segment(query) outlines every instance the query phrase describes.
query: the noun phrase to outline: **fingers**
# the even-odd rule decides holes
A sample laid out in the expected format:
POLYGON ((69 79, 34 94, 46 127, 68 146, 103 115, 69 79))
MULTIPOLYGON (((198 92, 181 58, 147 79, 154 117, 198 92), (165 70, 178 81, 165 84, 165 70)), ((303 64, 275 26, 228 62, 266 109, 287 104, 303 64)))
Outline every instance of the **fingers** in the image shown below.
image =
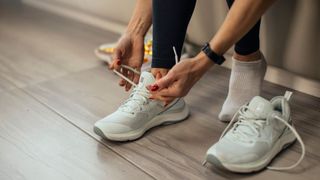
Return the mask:
MULTIPOLYGON (((132 77, 130 77, 129 71, 121 67, 121 61, 122 53, 120 49, 116 48, 114 51, 113 56, 113 60, 110 66, 110 69, 114 69, 122 74, 126 77, 128 77, 131 81, 132 79, 132 77)), ((125 79, 121 79, 119 82, 119 85, 125 88, 126 91, 129 91, 131 87, 131 84, 126 81, 125 79)))
POLYGON ((126 82, 124 79, 121 79, 119 82, 119 86, 125 86, 126 82))
POLYGON ((116 60, 121 59, 122 53, 120 49, 119 48, 115 48, 113 54, 113 59, 116 60))
POLYGON ((164 106, 166 106, 172 102, 175 98, 176 97, 171 97, 161 96, 156 94, 151 96, 150 95, 150 99, 154 99, 159 100, 163 102, 164 102, 164 106))
MULTIPOLYGON (((127 78, 131 80, 132 82, 134 77, 133 71, 132 73, 130 70, 126 70, 127 72, 127 78)), ((126 82, 125 89, 127 91, 129 91, 131 88, 132 84, 128 82, 126 82)))
POLYGON ((158 80, 162 78, 162 76, 160 72, 159 71, 156 75, 156 80, 158 80))
POLYGON ((120 50, 116 48, 114 51, 113 56, 113 60, 109 67, 109 68, 113 70, 114 69, 118 71, 120 71, 121 65, 121 52, 120 50))
POLYGON ((174 76, 169 73, 167 75, 157 80, 156 81, 156 82, 148 87, 149 90, 152 91, 158 91, 164 88, 166 88, 170 86, 174 81, 174 76))
POLYGON ((127 92, 128 91, 129 91, 133 85, 132 83, 136 84, 140 83, 139 82, 140 75, 133 72, 129 70, 123 68, 120 70, 122 70, 121 74, 127 78, 127 79, 121 78, 118 84, 120 85, 118 86, 123 86, 127 92), (131 82, 127 82, 129 81, 127 80, 128 78, 131 82))
POLYGON ((138 74, 134 74, 133 82, 136 84, 138 84, 139 83, 140 75, 138 74))
MULTIPOLYGON (((121 68, 121 74, 126 77, 128 77, 128 70, 127 70, 123 68, 121 68)), ((128 82, 127 81, 123 79, 125 83, 124 86, 125 90, 128 91, 127 89, 129 88, 127 87, 128 85, 127 86, 128 82)))
POLYGON ((165 88, 156 92, 151 92, 151 94, 157 94, 159 96, 168 97, 172 97, 176 98, 178 97, 182 97, 182 95, 183 95, 181 91, 177 86, 173 85, 167 88, 165 88))
POLYGON ((114 59, 109 67, 112 71, 114 68, 115 70, 120 71, 121 67, 121 60, 120 59, 116 59, 115 61, 114 59))

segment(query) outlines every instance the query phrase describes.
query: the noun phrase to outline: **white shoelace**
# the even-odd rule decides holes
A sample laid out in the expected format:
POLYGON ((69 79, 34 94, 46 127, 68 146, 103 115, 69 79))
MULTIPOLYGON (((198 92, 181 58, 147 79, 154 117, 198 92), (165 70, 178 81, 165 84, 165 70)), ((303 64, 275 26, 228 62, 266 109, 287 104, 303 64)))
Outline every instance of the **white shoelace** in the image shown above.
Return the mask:
MULTIPOLYGON (((246 111, 250 110, 247 105, 240 107, 238 111, 234 115, 232 119, 221 135, 220 139, 228 132, 229 128, 233 125, 237 128, 236 126, 238 126, 242 125, 246 126, 252 130, 257 134, 255 135, 260 135, 259 128, 263 126, 265 122, 265 120, 263 120, 259 119, 253 112, 253 117, 247 118, 246 119, 245 112, 246 111), (239 118, 236 118, 238 114, 240 114, 239 118), (234 122, 238 120, 238 122, 234 122), (253 119, 258 118, 255 120, 253 119)), ((293 164, 289 166, 283 167, 274 167, 268 166, 267 168, 271 170, 289 170, 294 168, 300 164, 304 158, 305 154, 305 147, 304 143, 295 128, 282 118, 276 115, 273 117, 281 122, 292 131, 297 139, 301 146, 301 155, 299 159, 293 164)), ((246 132, 241 132, 241 130, 236 130, 238 134, 239 132, 241 137, 246 136, 246 132)))
MULTIPOLYGON (((240 116, 238 117, 238 121, 234 123, 233 133, 237 135, 241 140, 246 142, 251 141, 247 139, 250 137, 258 137, 260 136, 260 132, 259 129, 263 127, 267 122, 266 119, 262 119, 258 117, 255 113, 248 108, 248 106, 243 106, 239 109, 238 113, 240 116), (242 130, 237 128, 242 126, 243 126, 244 126, 251 130, 251 134, 250 132, 245 132, 242 130), (249 117, 247 113, 251 112, 250 117, 249 117)), ((221 135, 220 140, 222 137, 221 135)))
MULTIPOLYGON (((125 76, 121 73, 116 70, 113 70, 114 74, 115 73, 122 78, 128 82, 133 86, 135 87, 138 85, 132 81, 125 76)), ((122 69, 123 68, 127 70, 131 71, 136 74, 140 74, 141 73, 137 70, 129 66, 125 65, 120 65, 122 69)), ((178 56, 176 51, 175 46, 171 47, 173 48, 173 50, 175 57, 175 63, 176 65, 179 61, 178 56)))
MULTIPOLYGON (((116 70, 113 70, 117 75, 124 79, 131 84, 134 88, 130 96, 119 108, 121 111, 129 113, 134 114, 134 113, 136 109, 132 107, 138 107, 139 110, 142 110, 142 106, 149 102, 149 92, 146 88, 142 87, 139 87, 138 85, 116 70), (134 106, 131 105, 134 104, 134 106)), ((127 70, 129 70, 136 74, 140 74, 140 72, 133 68, 129 66, 125 65, 121 65, 121 68, 123 68, 127 70)), ((175 47, 173 45, 173 49, 175 57, 175 63, 177 64, 179 62, 175 47)))
POLYGON ((133 90, 131 94, 127 100, 119 107, 119 110, 129 113, 134 114, 135 110, 142 110, 142 106, 148 103, 149 101, 149 94, 148 90, 143 87, 136 86, 133 90))

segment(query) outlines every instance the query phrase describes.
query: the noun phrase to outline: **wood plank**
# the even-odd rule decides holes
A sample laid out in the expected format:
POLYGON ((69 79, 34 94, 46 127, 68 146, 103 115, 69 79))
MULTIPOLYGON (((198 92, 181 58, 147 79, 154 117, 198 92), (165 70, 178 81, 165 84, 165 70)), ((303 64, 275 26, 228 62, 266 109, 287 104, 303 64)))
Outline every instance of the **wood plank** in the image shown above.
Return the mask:
POLYGON ((47 108, 20 90, 16 90, 9 92, 4 92, 0 94, 0 173, 0 179, 4 180, 11 179, 28 179, 32 180, 41 179, 57 179, 61 180, 68 179, 81 179, 85 180, 92 179, 129 179, 154 179, 143 172, 83 132, 69 123, 64 119, 47 108))
MULTIPOLYGON (((94 122, 107 114, 107 112, 111 112, 117 108, 112 104, 119 104, 119 99, 124 100, 126 95, 122 93, 117 94, 118 98, 113 94, 109 93, 115 91, 121 92, 118 87, 107 85, 111 83, 108 81, 110 77, 115 80, 116 77, 106 73, 105 68, 103 67, 98 69, 100 71, 86 71, 83 73, 77 73, 64 78, 68 81, 60 81, 62 86, 66 83, 70 85, 65 86, 69 91, 64 94, 63 91, 54 84, 50 83, 45 84, 49 86, 36 86, 27 88, 28 92, 35 96, 40 101, 55 109, 60 114, 65 117, 73 123, 99 140, 102 140, 92 132, 92 127, 94 122), (78 89, 76 94, 70 96, 72 98, 61 98, 62 94, 66 95, 70 93, 74 94, 74 89, 78 89), (50 97, 55 99, 56 102, 48 103, 49 99, 43 94, 47 93, 50 97), (55 105, 63 105, 63 110, 55 108, 55 105), (92 92, 97 90, 100 91, 99 95, 92 92), (99 83, 103 86, 96 87, 99 83), (78 81, 73 81, 75 77, 78 81), (77 103, 75 99, 80 99, 77 103), (88 85, 80 85, 79 83, 84 84, 88 85), (82 86, 80 91, 79 86, 82 86), (108 90, 106 91, 106 86, 108 90)), ((174 149, 167 149, 146 138, 143 138, 138 141, 126 143, 117 143, 101 141, 106 145, 126 158, 158 179, 191 179, 218 178, 215 174, 202 172, 206 170, 200 166, 200 162, 189 161, 189 160, 174 149), (161 148, 162 153, 159 152, 161 148)))
POLYGON ((0 93, 3 91, 10 90, 16 88, 16 86, 0 74, 0 93))
POLYGON ((60 17, 25 6, 14 5, 16 6, 0 6, 0 70, 0 74, 5 77, 19 87, 23 87, 29 84, 33 84, 68 74, 68 73, 94 67, 101 64, 94 55, 93 50, 102 43, 115 41, 118 37, 118 35, 98 29, 60 17))
MULTIPOLYGON (((272 171, 265 171, 252 175, 237 175, 219 171, 213 168, 205 168, 200 166, 206 151, 213 143, 217 141, 226 124, 219 121, 217 117, 224 99, 227 93, 228 78, 230 71, 219 67, 215 67, 195 86, 186 99, 191 109, 191 117, 184 122, 166 127, 155 128, 147 133, 144 137, 136 141, 127 143, 117 143, 106 141, 101 141, 105 144, 158 179, 207 179, 211 178, 224 179, 245 177, 251 179, 261 178, 267 179, 271 178, 276 179, 281 179, 285 178, 298 179, 304 178, 311 179, 316 179, 318 174, 320 161, 319 154, 320 146, 315 143, 318 139, 320 133, 317 130, 320 113, 316 107, 320 106, 320 99, 295 92, 292 102, 293 118, 298 130, 307 144, 307 155, 306 159, 300 167, 287 173, 283 173, 272 171)), ((43 83, 28 88, 26 90, 40 101, 46 104, 71 121, 80 128, 96 137, 92 130, 94 122, 114 111, 123 100, 128 96, 117 84, 118 77, 106 71, 104 67, 100 67, 68 75, 68 76, 43 83)), ((276 165, 292 163, 298 158, 300 149, 297 143, 294 146, 277 158, 274 164, 276 165)), ((278 95, 283 95, 285 88, 265 82, 264 87, 263 96, 268 98, 278 95)))

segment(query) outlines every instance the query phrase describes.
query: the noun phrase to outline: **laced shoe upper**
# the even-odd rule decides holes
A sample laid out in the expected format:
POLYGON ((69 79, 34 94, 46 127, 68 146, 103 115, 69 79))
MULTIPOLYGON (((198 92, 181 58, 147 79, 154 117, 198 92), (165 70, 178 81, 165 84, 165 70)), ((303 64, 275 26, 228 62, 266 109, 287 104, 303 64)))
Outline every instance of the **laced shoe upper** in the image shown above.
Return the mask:
POLYGON ((302 152, 299 160, 293 165, 286 167, 268 167, 269 169, 278 170, 284 170, 293 168, 301 162, 305 153, 305 146, 299 135, 291 124, 290 115, 290 109, 287 101, 289 100, 292 93, 288 91, 284 97, 280 96, 268 101, 258 96, 253 98, 249 104, 241 107, 237 113, 236 113, 228 126, 221 135, 220 140, 209 149, 207 153, 212 154, 217 157, 224 163, 231 164, 240 164, 254 162, 268 153, 272 148, 274 144, 286 130, 292 132, 301 144, 302 152))
POLYGON ((120 106, 118 110, 120 111, 129 113, 134 114, 135 112, 142 111, 145 105, 147 105, 150 101, 149 97, 150 95, 149 91, 146 87, 154 82, 155 80, 152 74, 147 72, 143 72, 140 78, 139 83, 136 87, 133 88, 132 92, 127 100, 120 106))
POLYGON ((133 91, 129 97, 117 110, 106 117, 94 124, 108 133, 116 133, 114 134, 126 132, 136 129, 140 127, 152 118, 164 110, 164 108, 161 102, 149 99, 150 94, 146 87, 154 82, 155 80, 152 74, 148 72, 143 72, 140 77, 139 84, 134 87, 133 91))

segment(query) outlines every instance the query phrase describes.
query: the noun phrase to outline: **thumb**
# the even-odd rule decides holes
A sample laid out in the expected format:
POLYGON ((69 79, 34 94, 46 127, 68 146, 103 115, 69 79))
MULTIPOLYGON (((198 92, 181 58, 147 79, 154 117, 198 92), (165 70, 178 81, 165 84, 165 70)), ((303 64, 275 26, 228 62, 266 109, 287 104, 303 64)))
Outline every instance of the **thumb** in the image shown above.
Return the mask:
POLYGON ((150 86, 150 90, 153 91, 161 90, 161 89, 169 87, 173 81, 173 76, 169 74, 167 74, 167 75, 157 80, 156 81, 155 83, 150 86))
POLYGON ((113 53, 113 57, 111 58, 113 58, 113 62, 111 66, 110 67, 111 69, 115 69, 119 70, 120 68, 121 62, 121 58, 122 54, 120 49, 116 48, 113 53))
POLYGON ((112 56, 113 60, 117 60, 121 59, 122 53, 122 52, 119 48, 115 48, 113 54, 113 58, 112 56))
POLYGON ((158 80, 162 78, 162 76, 160 72, 159 71, 156 75, 156 80, 158 80))

